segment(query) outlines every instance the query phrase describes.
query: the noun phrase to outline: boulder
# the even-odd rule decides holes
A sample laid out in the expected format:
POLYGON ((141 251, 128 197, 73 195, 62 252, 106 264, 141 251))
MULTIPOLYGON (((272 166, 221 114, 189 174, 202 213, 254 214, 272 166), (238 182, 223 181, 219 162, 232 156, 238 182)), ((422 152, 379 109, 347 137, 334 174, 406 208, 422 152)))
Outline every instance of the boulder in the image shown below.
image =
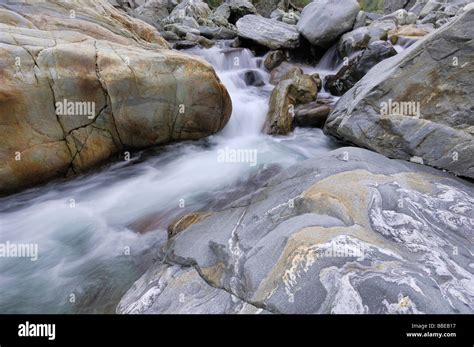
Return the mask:
POLYGON ((400 26, 395 29, 390 30, 388 33, 388 38, 390 42, 394 45, 398 42, 399 38, 410 39, 418 39, 429 34, 434 31, 434 29, 424 25, 423 26, 419 25, 403 25, 405 26, 400 26))
POLYGON ((310 75, 312 76, 311 77, 315 80, 317 87, 317 91, 320 92, 322 88, 322 81, 320 76, 319 73, 314 73, 310 75))
POLYGON ((227 18, 230 23, 235 24, 238 20, 246 15, 252 14, 256 14, 257 13, 256 9, 253 4, 249 1, 245 0, 226 0, 225 4, 229 6, 229 9, 230 13, 228 18, 227 18))
POLYGON ((166 18, 169 14, 168 6, 169 0, 149 0, 144 3, 136 8, 132 11, 132 15, 137 18, 139 18, 156 27, 161 27, 161 21, 166 18))
POLYGON ((370 24, 370 20, 369 19, 366 11, 361 11, 363 10, 359 11, 356 17, 353 29, 358 29, 356 28, 364 27, 370 24))
POLYGON ((265 85, 265 83, 263 77, 257 68, 253 70, 248 70, 244 72, 243 71, 242 77, 245 82, 246 86, 251 86, 260 87, 265 85))
POLYGON ((289 76, 278 83, 272 92, 269 103, 269 109, 264 127, 265 133, 273 135, 286 135, 293 129, 294 107, 299 104, 304 104, 315 100, 317 95, 317 86, 315 81, 311 76, 303 74, 299 71, 295 71, 292 76, 289 76))
MULTIPOLYGON (((340 39, 338 43, 337 49, 339 57, 343 58, 346 57, 350 57, 353 53, 357 51, 362 50, 368 47, 369 42, 375 37, 371 36, 369 27, 361 27, 354 30, 343 35, 340 39)), ((379 41, 381 38, 381 33, 379 30, 376 34, 376 37, 379 41)))
POLYGON ((339 96, 344 94, 350 89, 363 77, 367 74, 370 69, 380 62, 397 54, 397 51, 393 48, 391 44, 385 41, 374 41, 360 54, 349 60, 348 63, 341 68, 336 75, 330 75, 326 77, 325 88, 333 94, 339 96))
POLYGON ((444 27, 420 40, 401 53, 377 65, 338 101, 325 126, 325 131, 334 136, 381 153, 389 157, 403 159, 420 158, 424 164, 447 170, 459 175, 474 178, 474 168, 471 161, 474 156, 474 124, 472 98, 474 91, 474 67, 471 63, 474 59, 474 6, 469 6, 465 13, 444 27))
POLYGON ((270 18, 272 12, 278 9, 284 12, 288 10, 289 5, 289 1, 287 0, 252 0, 252 1, 256 8, 258 13, 263 16, 269 18, 270 18))
POLYGON ((149 24, 128 16, 105 1, 79 0, 72 2, 52 0, 31 5, 23 2, 0 5, 0 39, 1 49, 0 90, 0 127, 2 131, 0 142, 0 193, 5 194, 53 179, 83 172, 103 164, 126 151, 183 140, 198 139, 215 133, 224 127, 231 114, 231 99, 210 64, 201 59, 169 50, 168 45, 149 24))
POLYGON ((205 48, 209 48, 213 46, 215 42, 206 38, 202 36, 193 34, 188 32, 185 37, 185 40, 192 42, 194 42, 205 48))
POLYGON ((270 71, 272 70, 281 64, 286 59, 286 55, 284 51, 280 50, 276 50, 274 51, 270 51, 266 56, 264 60, 264 65, 266 69, 270 71))
POLYGON ((267 181, 265 185, 176 235, 163 251, 166 261, 158 261, 127 291, 117 308, 117 313, 260 313, 293 314, 399 314, 415 313, 448 314, 472 314, 473 290, 472 258, 474 219, 474 189, 473 184, 437 170, 417 164, 390 159, 364 149, 346 147, 297 164, 267 181))
POLYGON ((270 76, 270 83, 274 85, 278 84, 281 80, 285 79, 290 78, 296 73, 304 74, 302 68, 296 65, 286 62, 282 62, 281 64, 271 71, 270 76))
POLYGON ((174 43, 172 47, 176 50, 183 50, 190 49, 199 45, 198 44, 196 41, 183 40, 179 40, 174 43))
POLYGON ((255 15, 246 15, 237 21, 236 26, 240 37, 254 41, 261 45, 271 49, 291 48, 295 48, 299 46, 299 34, 294 25, 290 25, 276 20, 270 19, 255 15))
POLYGON ((314 102, 309 104, 297 106, 295 109, 295 124, 300 127, 316 127, 321 128, 325 123, 327 118, 331 111, 331 108, 327 105, 314 105, 314 102))
POLYGON ((337 1, 329 0, 317 0, 312 2, 304 8, 297 26, 298 31, 312 44, 316 46, 327 47, 337 40, 344 33, 352 30, 357 15, 360 9, 358 2, 355 0, 341 0, 337 1))
POLYGON ((169 24, 164 26, 164 30, 167 31, 173 32, 175 34, 179 37, 183 38, 189 33, 196 35, 199 35, 200 33, 199 29, 179 24, 169 24))
POLYGON ((201 0, 183 0, 173 9, 168 17, 163 21, 167 24, 176 23, 181 23, 184 18, 188 17, 192 17, 198 22, 203 19, 206 19, 211 16, 212 12, 207 3, 206 3, 201 0))

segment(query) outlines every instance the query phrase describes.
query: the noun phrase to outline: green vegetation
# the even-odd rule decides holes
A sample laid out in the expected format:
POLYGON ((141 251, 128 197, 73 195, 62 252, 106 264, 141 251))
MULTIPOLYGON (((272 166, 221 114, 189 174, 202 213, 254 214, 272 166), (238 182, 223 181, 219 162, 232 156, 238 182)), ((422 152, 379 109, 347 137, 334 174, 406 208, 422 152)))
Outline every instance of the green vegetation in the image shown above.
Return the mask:
POLYGON ((369 12, 383 12, 384 8, 384 0, 358 0, 362 10, 369 12))

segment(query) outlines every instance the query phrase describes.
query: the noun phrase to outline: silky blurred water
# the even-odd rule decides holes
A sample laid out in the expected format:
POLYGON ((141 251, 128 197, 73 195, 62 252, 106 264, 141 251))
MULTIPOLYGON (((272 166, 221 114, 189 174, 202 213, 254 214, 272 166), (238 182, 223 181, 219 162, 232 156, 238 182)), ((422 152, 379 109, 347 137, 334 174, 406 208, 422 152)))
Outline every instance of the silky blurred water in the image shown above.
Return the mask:
MULTIPOLYGON (((280 170, 302 160, 320 155, 338 147, 318 129, 296 129, 291 135, 284 137, 270 137, 261 133, 268 107, 268 100, 272 87, 268 85, 268 73, 261 68, 263 58, 255 58, 248 49, 231 49, 224 41, 210 49, 191 49, 186 53, 199 55, 212 64, 231 95, 233 106, 232 118, 220 133, 200 141, 181 143, 133 154, 131 160, 113 164, 86 175, 62 181, 58 181, 8 197, 0 199, 0 243, 33 243, 38 245, 39 257, 36 262, 26 258, 0 258, 0 313, 113 313, 122 295, 158 256, 160 247, 167 239, 166 228, 169 223, 186 212, 221 208, 227 203, 253 189, 280 170), (225 150, 255 151, 256 157, 255 166, 248 162, 223 162, 218 156, 225 150), (256 70, 266 84, 260 87, 247 86, 242 75, 249 70, 256 70)), ((328 61, 325 70, 329 70, 334 62, 328 61)))

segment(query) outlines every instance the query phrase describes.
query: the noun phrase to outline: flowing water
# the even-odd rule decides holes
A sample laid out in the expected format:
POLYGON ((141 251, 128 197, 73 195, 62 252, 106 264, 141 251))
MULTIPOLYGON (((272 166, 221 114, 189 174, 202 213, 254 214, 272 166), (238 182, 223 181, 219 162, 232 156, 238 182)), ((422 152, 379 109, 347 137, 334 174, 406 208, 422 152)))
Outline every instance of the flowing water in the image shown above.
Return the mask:
MULTIPOLYGON (((337 147, 318 129, 296 129, 291 135, 284 137, 272 137, 261 134, 272 86, 267 85, 268 75, 261 67, 263 58, 255 58, 248 49, 231 49, 224 41, 210 49, 192 49, 187 53, 200 55, 212 64, 231 95, 233 106, 232 118, 220 133, 200 141, 182 143, 135 153, 131 160, 113 164, 96 172, 64 181, 58 181, 14 195, 0 199, 0 244, 36 244, 38 248, 38 259, 9 257, 0 259, 0 313, 87 313, 113 312, 122 295, 158 256, 158 251, 167 238, 166 228, 169 223, 186 212, 221 208, 234 199, 253 190, 278 171, 304 159, 317 156, 337 147), (254 70, 266 84, 259 87, 246 86, 244 75, 247 70, 254 70), (230 155, 222 158, 222 153, 234 153, 238 150, 249 155, 246 162, 233 163, 230 155)), ((320 70, 330 70, 330 65, 320 70)))

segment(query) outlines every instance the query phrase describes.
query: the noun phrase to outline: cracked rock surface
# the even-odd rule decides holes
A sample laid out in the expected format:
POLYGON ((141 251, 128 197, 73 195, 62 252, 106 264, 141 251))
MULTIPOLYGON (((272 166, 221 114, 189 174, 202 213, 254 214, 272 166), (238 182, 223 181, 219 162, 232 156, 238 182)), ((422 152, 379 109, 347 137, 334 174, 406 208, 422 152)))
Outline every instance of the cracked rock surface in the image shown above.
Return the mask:
POLYGON ((238 200, 173 236, 160 252, 159 260, 126 293, 117 308, 118 313, 405 313, 474 313, 474 264, 472 258, 474 251, 474 186, 470 183, 426 166, 387 158, 379 154, 362 149, 345 147, 338 149, 324 156, 299 163, 272 178, 259 190, 238 200))
POLYGON ((0 129, 2 133, 0 148, 0 194, 10 193, 55 178, 83 172, 106 162, 126 149, 136 149, 183 140, 199 139, 223 129, 229 118, 232 109, 230 97, 211 66, 202 59, 171 51, 153 27, 137 19, 132 18, 119 11, 106 1, 81 0, 70 2, 55 0, 30 4, 20 2, 0 3, 0 129), (65 102, 94 104, 94 114, 57 113, 57 103, 65 102))
POLYGON ((338 101, 325 126, 325 132, 338 138, 362 147, 368 148, 391 158, 403 159, 407 160, 416 157, 423 160, 426 165, 448 170, 459 175, 474 178, 474 168, 471 161, 474 156, 474 109, 472 99, 474 92, 474 4, 469 4, 460 17, 419 41, 401 53, 378 64, 338 101), (382 111, 383 103, 395 105, 388 109, 389 113, 382 111), (416 107, 420 112, 413 112, 416 107), (410 112, 409 106, 414 106, 410 112))

